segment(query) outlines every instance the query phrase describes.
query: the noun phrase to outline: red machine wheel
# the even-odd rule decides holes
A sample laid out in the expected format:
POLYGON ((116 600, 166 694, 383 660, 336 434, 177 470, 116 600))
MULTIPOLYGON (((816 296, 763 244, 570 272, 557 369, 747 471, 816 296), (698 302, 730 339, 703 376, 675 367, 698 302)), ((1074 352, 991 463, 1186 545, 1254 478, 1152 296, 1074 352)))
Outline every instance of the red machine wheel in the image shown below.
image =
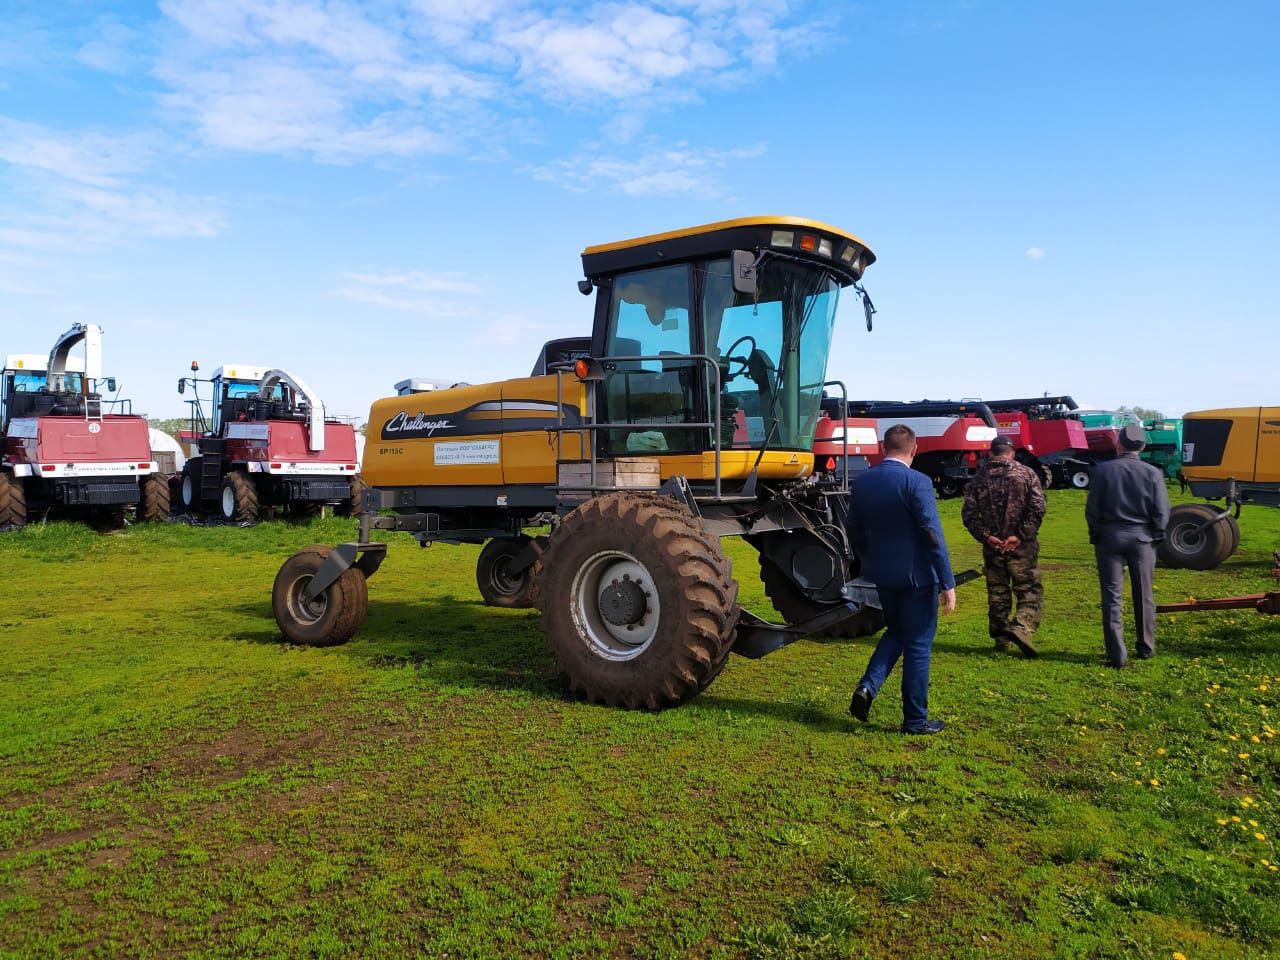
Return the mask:
POLYGON ((220 512, 224 520, 237 523, 256 522, 259 518, 259 506, 257 490, 247 473, 237 470, 228 473, 224 479, 221 487, 219 501, 220 512))
POLYGON ((367 612, 367 586, 364 574, 355 567, 349 568, 315 600, 308 602, 303 595, 307 586, 332 552, 331 547, 313 546, 296 553, 282 565, 273 583, 272 606, 276 622, 287 639, 294 643, 311 646, 327 646, 343 643, 354 635, 367 612))
POLYGON ((25 490, 21 480, 4 471, 0 471, 0 527, 8 526, 21 527, 26 524, 27 516, 25 490))
POLYGON ((140 500, 137 513, 138 519, 144 522, 165 522, 169 517, 171 509, 170 490, 168 478, 155 472, 145 477, 141 483, 140 500))

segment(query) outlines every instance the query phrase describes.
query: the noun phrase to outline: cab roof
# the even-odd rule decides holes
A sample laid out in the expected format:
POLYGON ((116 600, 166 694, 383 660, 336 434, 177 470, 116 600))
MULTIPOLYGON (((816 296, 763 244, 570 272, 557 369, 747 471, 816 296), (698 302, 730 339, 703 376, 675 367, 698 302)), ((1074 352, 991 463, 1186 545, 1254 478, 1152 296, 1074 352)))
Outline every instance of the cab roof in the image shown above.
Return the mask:
POLYGON ((846 283, 856 282, 876 257, 863 240, 835 226, 804 218, 784 216, 759 216, 732 219, 588 247, 582 253, 584 275, 593 278, 648 267, 727 254, 734 249, 773 250, 830 267, 846 283))
MULTIPOLYGON (((5 357, 3 369, 7 371, 18 371, 42 374, 47 372, 49 354, 12 354, 5 357)), ((66 372, 84 372, 85 364, 83 357, 67 357, 66 372)))

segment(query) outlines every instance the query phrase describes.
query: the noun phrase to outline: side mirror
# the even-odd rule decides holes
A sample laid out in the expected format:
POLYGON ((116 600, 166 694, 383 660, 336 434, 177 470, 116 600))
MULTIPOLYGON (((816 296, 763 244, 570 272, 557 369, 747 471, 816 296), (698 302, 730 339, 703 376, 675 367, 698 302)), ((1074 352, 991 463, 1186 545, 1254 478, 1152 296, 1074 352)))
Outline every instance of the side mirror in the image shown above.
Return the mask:
POLYGON ((877 311, 865 289, 859 282, 853 287, 861 298, 864 310, 867 331, 871 332, 873 328, 873 317, 877 311))
POLYGON ((752 251, 734 250, 731 256, 734 292, 754 296, 757 291, 757 265, 756 256, 752 251))
POLYGON ((180 378, 177 385, 177 390, 180 395, 185 393, 185 379, 180 378))
POLYGON ((106 381, 107 389, 109 393, 113 393, 117 392, 117 384, 114 377, 108 377, 106 381))

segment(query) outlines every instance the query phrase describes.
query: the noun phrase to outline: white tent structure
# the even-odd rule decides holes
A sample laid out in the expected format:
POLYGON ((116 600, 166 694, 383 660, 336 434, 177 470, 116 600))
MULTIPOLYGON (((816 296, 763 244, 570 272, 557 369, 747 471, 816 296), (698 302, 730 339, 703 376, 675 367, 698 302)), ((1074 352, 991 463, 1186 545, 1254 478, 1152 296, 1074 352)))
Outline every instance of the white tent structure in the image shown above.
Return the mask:
POLYGON ((170 435, 160 430, 153 428, 149 428, 150 445, 153 458, 157 463, 161 473, 180 473, 187 458, 180 443, 170 435))

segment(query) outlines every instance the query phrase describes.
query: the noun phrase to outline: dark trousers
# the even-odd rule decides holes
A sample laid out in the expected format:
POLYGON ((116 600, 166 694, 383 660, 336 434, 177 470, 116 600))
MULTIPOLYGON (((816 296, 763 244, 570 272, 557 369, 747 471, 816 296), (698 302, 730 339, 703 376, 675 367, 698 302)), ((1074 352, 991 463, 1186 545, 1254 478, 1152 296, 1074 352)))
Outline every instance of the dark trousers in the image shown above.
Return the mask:
POLYGON ((1042 619, 1044 592, 1038 563, 1039 543, 1033 540, 1022 544, 1012 553, 1001 553, 983 545, 984 568, 989 604, 989 634, 999 642, 1010 632, 1015 632, 1024 639, 1030 639, 1037 629, 1042 619), (1013 609, 1016 599, 1016 615, 1013 609))
POLYGON ((933 585, 923 588, 879 588, 878 592, 887 626, 875 649, 860 684, 873 696, 877 695, 899 658, 903 660, 902 687, 904 726, 909 729, 922 727, 928 718, 928 695, 931 652, 938 619, 938 586, 933 585))
POLYGON ((1149 657, 1155 654, 1155 604, 1153 594, 1153 577, 1156 553, 1155 544, 1128 529, 1122 530, 1103 530, 1098 538, 1095 549, 1101 593, 1102 625, 1107 656, 1113 665, 1123 665, 1128 659, 1123 627, 1123 582, 1126 569, 1130 580, 1137 637, 1136 652, 1139 657, 1149 657))

